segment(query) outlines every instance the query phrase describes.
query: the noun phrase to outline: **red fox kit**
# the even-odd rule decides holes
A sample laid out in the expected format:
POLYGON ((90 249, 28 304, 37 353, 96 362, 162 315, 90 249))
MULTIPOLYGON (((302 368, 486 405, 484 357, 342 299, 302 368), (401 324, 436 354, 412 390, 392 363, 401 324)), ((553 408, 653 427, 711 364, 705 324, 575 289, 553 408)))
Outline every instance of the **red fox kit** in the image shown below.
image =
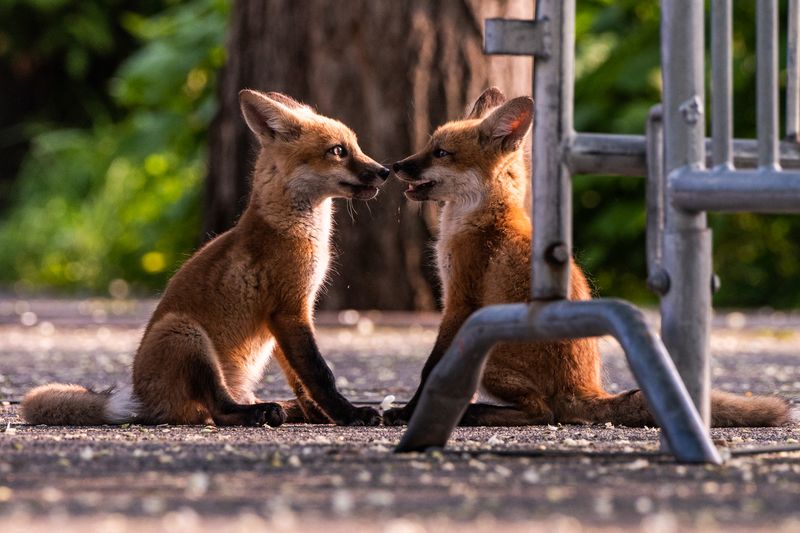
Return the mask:
POLYGON ((240 94, 240 105, 246 122, 261 144, 252 179, 250 202, 235 227, 206 244, 174 274, 147 327, 133 363, 132 387, 97 393, 76 385, 51 384, 35 388, 25 396, 20 410, 24 419, 33 424, 93 425, 131 421, 150 424, 279 425, 285 421, 332 422, 343 425, 375 425, 381 421, 376 409, 354 406, 336 389, 334 376, 317 349, 312 322, 313 304, 328 267, 333 197, 371 199, 391 172, 361 152, 354 133, 342 123, 320 115, 285 95, 244 90, 240 94), (277 359, 298 399, 280 404, 259 402, 252 389, 261 377, 271 356, 277 359))
MULTIPOLYGON (((525 96, 507 101, 501 92, 493 87, 484 92, 465 119, 444 124, 433 134, 424 150, 393 165, 398 177, 409 184, 406 196, 414 201, 442 201, 441 232, 437 245, 437 260, 444 293, 444 312, 437 340, 422 372, 422 384, 407 406, 384 412, 385 424, 404 424, 413 413, 426 378, 447 349, 466 318, 482 306, 526 301, 529 296, 530 253, 532 225, 524 206, 525 185, 529 172, 523 142, 532 121, 533 101, 525 96)), ((461 421, 462 425, 513 425, 610 422, 629 426, 656 425, 639 390, 612 396, 602 388, 600 356, 595 338, 552 342, 500 344, 491 353, 483 375, 480 393, 494 404, 471 404, 461 421)), ((786 423, 789 411, 786 403, 775 397, 745 398, 715 391, 712 396, 712 425, 717 426, 772 426, 786 423)), ((581 270, 573 262, 569 299, 583 300, 591 298, 589 286, 581 270)))

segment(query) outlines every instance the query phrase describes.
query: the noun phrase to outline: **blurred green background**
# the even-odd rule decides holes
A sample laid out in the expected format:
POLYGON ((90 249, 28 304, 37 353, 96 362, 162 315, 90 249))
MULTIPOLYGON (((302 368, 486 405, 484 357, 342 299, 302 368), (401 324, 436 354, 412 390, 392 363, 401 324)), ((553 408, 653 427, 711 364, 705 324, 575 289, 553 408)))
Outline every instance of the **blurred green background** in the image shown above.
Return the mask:
POLYGON ((24 292, 48 290, 106 293, 112 279, 124 280, 142 294, 163 287, 170 274, 199 242, 200 196, 206 161, 206 134, 215 110, 215 79, 225 60, 224 39, 230 4, 227 0, 168 1, 85 0, 80 2, 44 1, 3 1, 0 19, 17 21, 0 33, 0 55, 6 68, 21 69, 26 63, 38 70, 47 70, 48 98, 38 102, 36 112, 2 132, 6 144, 28 142, 16 179, 2 191, 11 197, 0 222, 0 281, 24 292))
MULTIPOLYGON (((20 293, 116 293, 150 294, 161 289, 170 275, 200 242, 201 195, 206 166, 206 136, 216 109, 216 80, 225 61, 225 39, 231 0, 81 0, 0 0, 0 74, 18 85, 0 88, 0 97, 14 91, 28 95, 19 108, 2 104, 0 204, 0 289, 20 293), (26 80, 35 77, 37 89, 26 89, 26 80)), ((648 110, 660 97, 658 2, 578 0, 576 75, 576 128, 581 131, 643 133, 648 110)), ((574 190, 576 255, 593 279, 598 293, 651 303, 657 300, 645 289, 644 226, 644 182, 641 178, 576 177, 574 190)), ((714 302, 719 306, 800 307, 800 217, 741 215, 714 216, 715 268, 724 283, 714 302)), ((734 33, 735 135, 753 137, 755 117, 754 2, 735 2, 734 33)))

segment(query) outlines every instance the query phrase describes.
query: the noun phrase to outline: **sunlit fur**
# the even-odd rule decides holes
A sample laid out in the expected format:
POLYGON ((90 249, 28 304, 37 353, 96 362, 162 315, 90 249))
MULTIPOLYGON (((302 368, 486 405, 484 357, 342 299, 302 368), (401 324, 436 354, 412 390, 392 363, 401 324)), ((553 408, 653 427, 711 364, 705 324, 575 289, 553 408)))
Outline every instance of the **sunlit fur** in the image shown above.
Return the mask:
MULTIPOLYGON (((410 185, 406 195, 412 200, 432 200, 442 202, 440 233, 437 245, 437 259, 444 295, 443 316, 437 340, 423 371, 423 383, 468 316, 482 306, 521 302, 529 300, 532 224, 524 205, 525 182, 530 174, 523 142, 531 123, 533 107, 529 97, 507 101, 494 87, 481 96, 466 119, 449 122, 436 130, 423 150, 395 164, 398 177, 410 185), (445 150, 451 155, 436 158, 436 150, 445 150)), ((553 342, 500 344, 491 351, 480 385, 480 396, 495 405, 471 405, 461 422, 468 425, 516 425, 564 423, 608 422, 633 426, 656 425, 639 390, 617 395, 607 393, 601 383, 601 360, 595 338, 553 342)), ((712 396, 712 423, 716 426, 770 426, 784 424, 789 417, 786 402, 774 397, 742 397, 715 392, 712 396)), ((571 282, 568 299, 583 300, 591 298, 591 290, 581 269, 571 260, 571 282)), ((406 407, 384 412, 384 422, 391 424, 405 423, 413 412, 420 390, 406 407)))
POLYGON ((317 350, 312 322, 314 303, 329 266, 333 197, 366 198, 374 196, 389 171, 362 153, 353 132, 339 122, 320 115, 283 94, 242 91, 240 99, 244 118, 259 140, 260 149, 252 179, 252 191, 248 206, 235 227, 206 244, 174 274, 149 322, 133 362, 132 387, 98 394, 77 386, 49 385, 32 390, 22 402, 22 416, 34 424, 95 424, 134 421, 145 423, 245 425, 280 425, 283 421, 330 422, 341 424, 377 424, 380 419, 375 409, 354 407, 336 389, 334 377, 317 350), (253 391, 271 358, 277 359, 297 397, 295 402, 259 403, 253 391), (338 144, 347 149, 347 157, 338 157, 329 150, 338 144))

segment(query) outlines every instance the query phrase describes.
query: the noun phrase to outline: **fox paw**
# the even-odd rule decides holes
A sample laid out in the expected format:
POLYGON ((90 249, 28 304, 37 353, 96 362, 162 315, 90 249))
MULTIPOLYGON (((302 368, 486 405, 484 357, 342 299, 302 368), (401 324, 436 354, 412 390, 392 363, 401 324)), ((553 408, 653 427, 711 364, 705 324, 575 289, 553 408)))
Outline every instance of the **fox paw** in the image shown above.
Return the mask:
POLYGON ((268 425, 271 427, 277 427, 283 424, 286 420, 287 416, 285 411, 278 403, 263 403, 253 404, 246 425, 259 426, 268 425))
POLYGON ((358 426, 376 426, 381 424, 381 415, 377 410, 371 407, 356 407, 350 415, 349 419, 339 423, 339 425, 358 426))
POLYGON ((407 425, 411 415, 405 408, 391 408, 383 412, 383 423, 387 426, 396 426, 407 425))

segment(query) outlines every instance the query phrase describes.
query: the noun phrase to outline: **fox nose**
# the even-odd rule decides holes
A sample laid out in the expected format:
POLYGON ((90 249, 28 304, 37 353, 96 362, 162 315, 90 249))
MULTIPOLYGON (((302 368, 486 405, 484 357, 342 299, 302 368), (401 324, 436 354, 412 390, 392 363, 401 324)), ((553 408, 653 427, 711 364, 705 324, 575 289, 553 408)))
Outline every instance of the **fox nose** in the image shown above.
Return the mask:
POLYGON ((383 181, 390 175, 390 170, 382 166, 378 166, 377 168, 368 168, 361 171, 358 175, 359 180, 367 184, 372 183, 377 177, 383 181))
POLYGON ((417 179, 420 170, 415 161, 406 159, 398 162, 394 163, 393 168, 395 172, 399 176, 400 172, 402 172, 412 179, 417 179))

